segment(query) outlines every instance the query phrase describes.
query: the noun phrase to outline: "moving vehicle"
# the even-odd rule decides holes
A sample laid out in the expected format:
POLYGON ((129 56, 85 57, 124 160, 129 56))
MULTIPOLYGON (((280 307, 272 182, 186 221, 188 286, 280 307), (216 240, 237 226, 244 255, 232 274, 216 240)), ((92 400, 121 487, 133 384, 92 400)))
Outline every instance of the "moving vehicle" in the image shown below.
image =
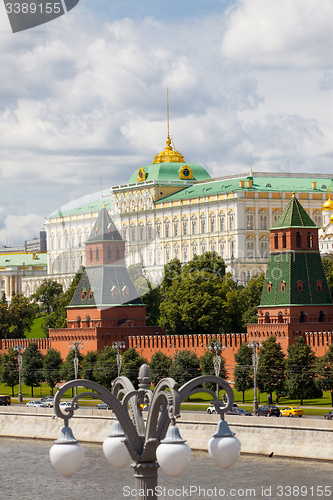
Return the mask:
POLYGON ((106 404, 108 403, 102 402, 100 403, 98 403, 96 407, 98 409, 103 409, 110 410, 110 407, 106 404))
POLYGON ((44 408, 45 406, 43 402, 39 400, 35 400, 37 401, 28 401, 30 402, 26 403, 26 407, 40 407, 44 408))
POLYGON ((299 407, 289 406, 287 407, 286 407, 281 410, 280 411, 280 415, 283 416, 293 417, 295 416, 302 417, 304 413, 302 408, 299 407))
POLYGON ((226 415, 233 415, 248 416, 252 416, 252 413, 251 413, 244 409, 243 408, 233 407, 231 410, 226 413, 226 415))
POLYGON ((255 413, 256 416, 264 416, 269 417, 274 416, 279 417, 280 415, 280 411, 278 407, 277 406, 263 405, 256 410, 255 413))
MULTIPOLYGON (((71 408, 72 406, 72 402, 61 402, 59 405, 60 408, 71 408)), ((79 404, 75 402, 74 407, 75 410, 79 408, 79 404)))
POLYGON ((11 397, 8 395, 0 395, 0 406, 6 406, 11 404, 11 397))
POLYGON ((331 410, 331 411, 325 414, 324 416, 325 420, 332 420, 333 418, 333 410, 331 410))
POLYGON ((44 403, 45 407, 49 407, 52 408, 53 406, 53 401, 55 399, 51 396, 47 396, 41 399, 43 400, 40 400, 44 403))
MULTIPOLYGON (((213 404, 207 408, 207 413, 210 414, 216 414, 215 405, 213 404)), ((233 408, 238 408, 238 406, 235 402, 233 405, 233 408)))

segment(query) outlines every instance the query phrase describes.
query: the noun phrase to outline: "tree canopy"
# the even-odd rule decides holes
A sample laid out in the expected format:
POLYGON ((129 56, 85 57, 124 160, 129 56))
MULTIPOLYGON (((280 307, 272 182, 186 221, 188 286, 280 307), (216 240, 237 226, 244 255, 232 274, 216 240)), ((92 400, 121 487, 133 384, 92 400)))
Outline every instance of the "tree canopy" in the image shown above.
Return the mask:
POLYGON ((60 371, 63 361, 60 352, 52 348, 47 351, 47 352, 43 359, 43 369, 42 374, 45 381, 50 387, 53 395, 54 386, 61 381, 60 371))
POLYGON ((31 397, 33 397, 33 391, 34 387, 39 387, 42 380, 43 361, 43 357, 36 343, 30 343, 26 349, 23 353, 22 358, 22 380, 24 384, 31 387, 31 397))
POLYGON ((321 357, 317 359, 316 364, 316 372, 318 376, 318 381, 319 385, 322 389, 326 391, 330 391, 331 395, 331 405, 333 408, 333 344, 330 344, 327 352, 321 357))
POLYGON ((31 327, 36 316, 36 307, 32 304, 31 304, 29 299, 21 294, 14 294, 11 299, 11 302, 8 308, 9 315, 12 328, 10 332, 10 338, 17 339, 24 338, 24 333, 26 330, 29 331, 31 327))
POLYGON ((252 360, 253 352, 252 348, 248 346, 247 342, 240 345, 240 347, 234 356, 235 361, 234 378, 234 387, 236 391, 242 392, 243 404, 245 401, 245 392, 253 387, 253 377, 252 360))
POLYGON ((315 355, 310 346, 306 344, 303 337, 297 337, 294 344, 288 347, 288 354, 286 362, 286 368, 288 395, 293 398, 297 397, 300 398, 300 404, 303 405, 303 400, 306 395, 306 393, 315 390, 315 355))
POLYGON ((187 350, 183 350, 177 352, 174 356, 169 371, 169 375, 180 385, 182 385, 196 377, 201 375, 200 364, 198 356, 194 352, 187 350))
POLYGON ((258 386, 260 392, 266 392, 271 396, 274 391, 278 393, 282 391, 285 378, 285 356, 282 350, 281 344, 277 342, 276 337, 273 335, 262 343, 262 346, 259 351, 259 357, 257 374, 258 386))
POLYGON ((155 385, 163 378, 169 377, 169 372, 172 361, 171 357, 166 355, 160 351, 156 351, 153 355, 149 364, 150 371, 152 384, 155 385))

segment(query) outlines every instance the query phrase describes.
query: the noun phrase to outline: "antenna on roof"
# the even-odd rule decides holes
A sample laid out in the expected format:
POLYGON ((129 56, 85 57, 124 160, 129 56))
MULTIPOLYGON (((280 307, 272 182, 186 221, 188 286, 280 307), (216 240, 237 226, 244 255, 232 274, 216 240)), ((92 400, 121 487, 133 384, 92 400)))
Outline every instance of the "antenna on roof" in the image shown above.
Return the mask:
POLYGON ((169 104, 168 91, 168 87, 167 90, 167 125, 168 139, 169 137, 169 104))

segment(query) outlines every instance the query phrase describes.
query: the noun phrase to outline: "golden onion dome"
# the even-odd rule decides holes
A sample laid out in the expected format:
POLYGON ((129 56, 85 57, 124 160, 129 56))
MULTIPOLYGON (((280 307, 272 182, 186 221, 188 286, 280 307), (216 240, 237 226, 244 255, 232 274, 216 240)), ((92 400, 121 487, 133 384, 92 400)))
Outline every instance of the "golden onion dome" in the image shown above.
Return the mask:
POLYGON ((153 164, 166 162, 175 163, 185 163, 185 160, 182 154, 172 148, 171 144, 171 140, 169 134, 168 134, 166 142, 166 146, 164 150, 160 153, 155 156, 154 159, 153 164))
POLYGON ((329 199, 324 202, 323 205, 322 210, 333 210, 333 202, 330 197, 330 192, 329 195, 329 199))
POLYGON ((333 223, 333 213, 330 217, 330 222, 333 223))

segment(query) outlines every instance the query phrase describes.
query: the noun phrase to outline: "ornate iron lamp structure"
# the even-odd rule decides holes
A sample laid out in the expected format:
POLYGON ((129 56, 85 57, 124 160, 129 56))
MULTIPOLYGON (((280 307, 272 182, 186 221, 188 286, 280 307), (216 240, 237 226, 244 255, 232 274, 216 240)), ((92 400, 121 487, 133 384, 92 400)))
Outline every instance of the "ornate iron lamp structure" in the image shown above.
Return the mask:
POLYGON ((112 382, 111 392, 97 383, 87 380, 75 380, 67 383, 55 394, 54 409, 56 415, 64 420, 65 426, 61 431, 61 435, 50 451, 50 459, 55 469, 64 476, 70 476, 78 470, 83 459, 83 449, 73 435, 68 423, 74 412, 74 407, 79 397, 89 396, 103 400, 113 411, 117 418, 108 437, 103 444, 103 450, 108 461, 116 467, 121 468, 128 464, 132 458, 136 482, 137 500, 156 500, 157 470, 159 466, 168 474, 173 477, 180 475, 189 465, 191 451, 182 438, 176 425, 176 419, 180 413, 180 404, 191 395, 200 392, 208 393, 214 400, 216 411, 221 417, 215 433, 208 444, 209 454, 219 467, 228 468, 234 464, 240 452, 240 442, 230 430, 223 415, 232 408, 234 401, 233 391, 226 381, 215 376, 203 376, 195 378, 180 387, 172 378, 161 379, 153 392, 150 388, 151 382, 149 367, 143 364, 139 372, 139 386, 137 391, 127 377, 118 377, 112 382), (82 386, 95 391, 81 394, 73 398, 71 407, 62 411, 59 405, 62 395, 74 387, 82 386), (207 382, 219 384, 227 393, 229 403, 225 406, 218 401, 214 392, 201 386, 207 382), (150 406, 145 423, 140 405, 146 403, 150 406))

